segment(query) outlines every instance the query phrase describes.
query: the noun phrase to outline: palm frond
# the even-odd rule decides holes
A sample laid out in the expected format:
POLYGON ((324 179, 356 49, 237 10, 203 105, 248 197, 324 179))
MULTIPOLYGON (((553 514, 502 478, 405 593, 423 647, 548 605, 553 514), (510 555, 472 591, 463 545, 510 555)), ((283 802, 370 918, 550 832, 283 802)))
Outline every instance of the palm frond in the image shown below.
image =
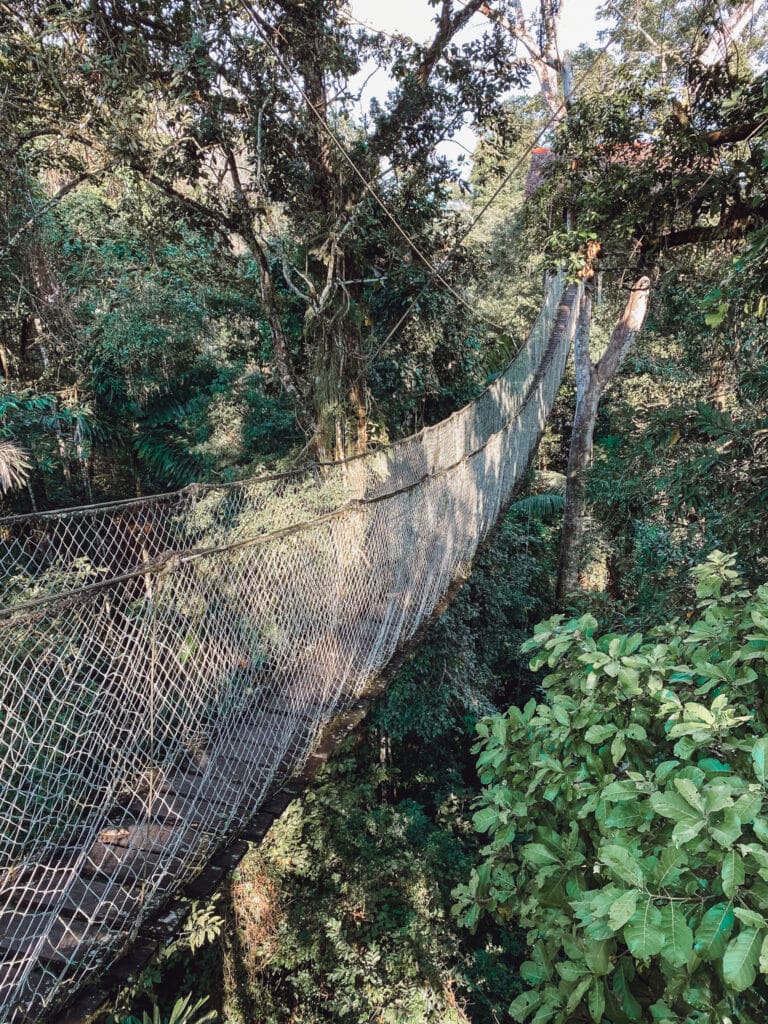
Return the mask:
POLYGON ((8 440, 0 440, 0 491, 6 493, 13 489, 24 486, 27 481, 32 465, 30 457, 26 451, 14 441, 8 440))
POLYGON ((567 479, 565 474, 553 471, 535 471, 533 481, 532 490, 537 493, 549 493, 564 496, 566 491, 566 487, 567 479))

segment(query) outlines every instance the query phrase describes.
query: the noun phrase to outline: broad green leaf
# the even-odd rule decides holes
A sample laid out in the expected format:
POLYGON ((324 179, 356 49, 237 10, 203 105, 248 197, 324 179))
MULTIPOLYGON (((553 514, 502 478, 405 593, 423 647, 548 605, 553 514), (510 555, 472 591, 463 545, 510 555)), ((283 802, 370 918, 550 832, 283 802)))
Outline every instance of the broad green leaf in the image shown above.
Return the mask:
POLYGON ((524 858, 530 863, 541 866, 546 865, 552 865, 560 863, 559 858, 550 851, 547 847, 540 843, 533 843, 523 846, 521 851, 524 858))
POLYGON ((519 972, 522 979, 532 985, 537 985, 549 979, 550 974, 545 965, 534 961, 526 961, 521 964, 519 972))
POLYGON ((709 708, 699 703, 693 702, 689 702, 684 705, 685 719, 706 723, 708 725, 715 725, 715 719, 709 708))
POLYGON ((632 1021, 640 1021, 642 1012, 641 1007, 630 986, 630 982, 634 975, 634 966, 625 960, 621 960, 612 976, 612 989, 623 1012, 632 1021))
POLYGON ((759 961, 759 969, 761 973, 768 974, 768 935, 767 933, 762 943, 759 961))
POLYGON ((693 950, 693 934, 687 922, 679 904, 671 903, 661 909, 662 925, 665 938, 661 953, 673 966, 682 967, 687 963, 693 950))
POLYGON ((734 907, 734 912, 735 916, 739 921, 747 926, 763 930, 768 930, 768 922, 763 915, 756 912, 745 907, 734 907))
POLYGON ((611 928, 615 931, 619 931, 635 913, 637 907, 638 891, 634 889, 626 892, 614 902, 611 906, 609 914, 609 923, 611 928))
POLYGON ((615 949, 615 940, 612 938, 600 941, 592 941, 584 945, 584 955, 587 966, 593 975, 607 975, 614 969, 610 958, 615 949))
POLYGON ((735 803, 734 810, 739 819, 742 824, 749 824, 759 815, 762 808, 763 800, 764 795, 762 791, 754 792, 750 791, 741 796, 735 803))
POLYGON ((751 752, 752 760, 756 776, 759 782, 765 785, 768 774, 768 737, 761 737, 754 742, 751 752))
POLYGON ((657 813, 678 823, 684 823, 692 825, 701 821, 705 821, 700 811, 695 809, 678 793, 667 791, 652 794, 651 801, 653 809, 657 813))
POLYGON ((605 816, 604 823, 607 828, 627 829, 636 828, 644 822, 646 817, 647 801, 634 800, 636 801, 616 803, 605 816))
POLYGON ((617 730, 615 725, 593 725, 585 732, 584 737, 587 742, 593 745, 604 743, 608 739, 615 734, 617 730))
POLYGON ((614 738, 611 745, 611 757, 614 765, 619 765, 623 758, 626 751, 626 740, 623 732, 618 732, 614 738))
POLYGON ((673 884, 675 879, 679 876, 681 869, 687 865, 688 859, 685 851, 678 848, 670 847, 666 847, 661 853, 656 879, 656 884, 661 887, 673 884))
POLYGON ((706 911, 695 931, 694 940, 694 950, 702 960, 718 960, 724 953, 728 939, 735 923, 735 916, 731 904, 719 903, 706 911))
POLYGON ((573 983, 577 982, 587 973, 587 969, 585 965, 575 963, 569 959, 565 961, 559 962, 555 965, 557 972, 565 981, 573 983))
POLYGON ((734 809, 728 808, 722 812, 721 820, 718 822, 710 822, 709 827, 709 831, 712 837, 721 845, 725 847, 729 847, 738 839, 741 834, 742 830, 740 821, 734 809))
POLYGON ((485 807, 473 814, 473 824, 475 831, 482 833, 487 832, 495 825, 499 822, 499 812, 498 808, 492 807, 485 807))
POLYGON ((530 991, 519 994, 509 1007, 509 1011, 511 1018, 519 1024, 523 1024, 527 1018, 540 1004, 542 1000, 541 994, 535 991, 530 991))
POLYGON ((650 1007, 651 1020, 660 1024, 664 1024, 669 1021, 669 1024, 675 1024, 680 1021, 679 1016, 673 1011, 660 999, 650 1007))
POLYGON ((599 855, 600 861, 604 864, 620 879, 634 886, 643 884, 643 875, 641 866, 628 850, 618 845, 608 845, 601 848, 599 855))
POLYGON ((632 955, 638 959, 645 960, 661 952, 665 942, 665 936, 662 927, 662 916, 660 910, 654 906, 651 898, 647 897, 624 928, 624 938, 632 955))
POLYGON ((674 784, 677 790, 690 806, 700 813, 704 813, 704 802, 698 790, 694 784, 690 779, 682 778, 678 778, 674 780, 674 784))
POLYGON ((601 1024, 605 1008, 605 988, 604 983, 601 979, 595 978, 588 994, 588 1007, 591 1019, 596 1024, 601 1024))
POLYGON ((725 895, 732 898, 737 887, 743 884, 745 880, 745 871, 743 859, 735 850, 731 849, 725 853, 723 863, 721 870, 721 876, 723 891, 725 895))
POLYGON ((744 928, 727 945, 722 962, 723 978, 729 986, 739 992, 746 990, 754 984, 756 978, 762 942, 764 933, 754 928, 744 928))
POLYGON ((727 786, 720 786, 714 785, 707 788, 705 795, 705 809, 707 814, 711 814, 725 809, 725 808, 734 806, 734 802, 731 795, 731 789, 727 786))
POLYGON ((572 1014, 579 1005, 587 991, 592 983, 592 978, 588 976, 581 981, 579 983, 571 994, 566 1005, 566 1014, 572 1014))
POLYGON ((664 785, 670 776, 680 764, 679 760, 667 760, 658 765, 654 772, 654 777, 659 785, 664 785))
POLYGON ((621 802, 638 800, 639 795, 638 788, 634 782, 628 781, 619 781, 608 784, 602 792, 602 798, 609 802, 621 802))
POLYGON ((672 840, 677 845, 685 844, 697 836, 704 828, 707 820, 703 818, 695 822, 685 821, 678 822, 672 833, 672 840))

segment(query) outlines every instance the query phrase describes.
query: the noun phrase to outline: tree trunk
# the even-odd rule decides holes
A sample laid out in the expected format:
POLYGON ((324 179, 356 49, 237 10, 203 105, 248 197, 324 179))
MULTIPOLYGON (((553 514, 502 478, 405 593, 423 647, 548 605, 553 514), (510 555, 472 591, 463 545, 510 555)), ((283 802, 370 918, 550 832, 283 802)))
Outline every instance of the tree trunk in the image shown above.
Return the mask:
POLYGON ((598 378, 590 357, 590 339, 592 306, 591 293, 587 288, 584 295, 574 342, 574 361, 576 369, 577 398, 572 430, 566 479, 566 491, 557 586, 557 599, 561 600, 578 588, 580 562, 583 545, 586 506, 585 495, 585 473, 591 460, 594 430, 601 392, 598 378))
POLYGON ((586 515, 585 476, 592 457, 594 430, 602 394, 606 386, 615 377, 644 322, 647 313, 650 290, 650 278, 642 277, 633 286, 622 316, 616 324, 605 352, 597 363, 593 363, 590 350, 590 337, 592 306, 591 287, 585 290, 574 343, 574 358, 576 377, 576 405, 567 472, 565 504, 556 594, 560 602, 579 588, 579 571, 581 563, 586 515))
POLYGON ((579 574, 586 520, 585 475, 592 458, 594 428, 598 411, 600 392, 595 379, 577 407, 574 419, 566 482, 566 496, 563 520, 560 559, 558 573, 557 596, 560 601, 579 587, 579 574))

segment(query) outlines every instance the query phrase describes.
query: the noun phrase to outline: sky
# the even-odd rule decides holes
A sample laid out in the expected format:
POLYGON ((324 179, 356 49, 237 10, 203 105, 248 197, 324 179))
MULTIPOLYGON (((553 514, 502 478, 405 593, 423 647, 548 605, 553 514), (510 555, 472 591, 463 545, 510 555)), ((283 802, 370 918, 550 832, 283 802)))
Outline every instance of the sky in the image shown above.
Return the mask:
MULTIPOLYGON (((420 42, 427 42, 435 32, 434 19, 436 11, 426 0, 348 0, 352 16, 374 28, 389 32, 400 32, 420 42)), ((564 49, 575 49, 584 42, 595 46, 597 27, 595 14, 599 0, 563 0, 561 22, 561 43, 564 49)), ((463 151, 473 149, 477 138, 467 126, 452 142, 445 143, 440 149, 453 160, 463 151)), ((368 80, 365 97, 386 97, 390 82, 385 72, 381 71, 368 80)), ((471 38, 472 34, 482 30, 484 20, 481 15, 477 15, 458 39, 471 38)), ((524 10, 528 13, 539 4, 523 0, 524 10)), ((364 71, 360 77, 361 85, 369 72, 364 71)), ((362 106, 367 107, 366 98, 362 106)))
MULTIPOLYGON (((428 5, 427 0, 350 0, 350 7, 354 16, 374 27, 390 32, 399 31, 423 43, 433 34, 436 9, 428 5)), ((597 0, 567 0, 562 5, 561 28, 563 45, 570 50, 583 43, 595 44, 595 12, 598 6, 597 0)), ((523 7, 527 14, 537 5, 527 0, 523 0, 523 7)), ((477 24, 482 24, 483 16, 476 16, 477 24)))

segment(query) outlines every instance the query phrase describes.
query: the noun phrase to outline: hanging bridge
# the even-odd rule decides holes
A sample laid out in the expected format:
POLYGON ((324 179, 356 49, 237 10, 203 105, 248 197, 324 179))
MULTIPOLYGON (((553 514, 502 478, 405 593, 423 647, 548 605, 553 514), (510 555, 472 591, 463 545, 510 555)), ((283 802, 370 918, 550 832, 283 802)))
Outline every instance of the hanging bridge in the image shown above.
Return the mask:
POLYGON ((523 348, 502 375, 471 404, 432 428, 344 463, 230 485, 195 485, 173 494, 0 520, 0 1019, 12 1024, 42 1019, 131 945, 139 927, 201 870, 215 851, 245 828, 276 781, 302 769, 324 724, 349 705, 429 616, 509 502, 534 453, 558 391, 578 312, 579 287, 549 278, 543 306, 523 348))

